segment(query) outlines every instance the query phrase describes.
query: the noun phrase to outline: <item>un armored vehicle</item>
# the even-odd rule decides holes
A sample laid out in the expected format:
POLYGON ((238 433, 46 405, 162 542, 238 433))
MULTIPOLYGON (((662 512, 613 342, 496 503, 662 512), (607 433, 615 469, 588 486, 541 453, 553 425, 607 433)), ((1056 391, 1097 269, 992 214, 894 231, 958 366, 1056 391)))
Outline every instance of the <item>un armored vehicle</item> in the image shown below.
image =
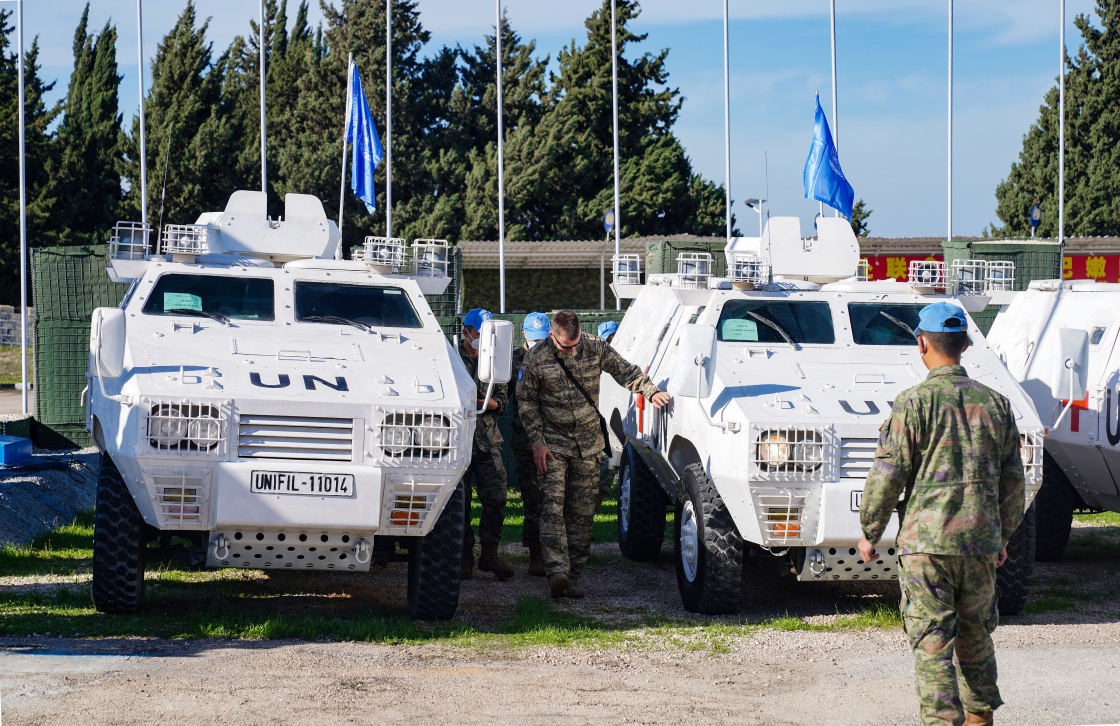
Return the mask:
POLYGON ((1045 443, 1042 485, 1036 503, 1038 559, 1050 560, 1062 557, 1069 539, 1074 510, 1081 508, 1120 512, 1120 346, 1117 341, 1120 324, 1120 284, 1065 280, 1033 281, 1027 290, 1017 293, 1009 305, 998 314, 987 339, 1034 402, 1044 422, 1050 427, 1045 443))
MULTIPOLYGON (((636 561, 658 557, 664 538, 666 507, 674 508, 674 552, 679 593, 687 609, 710 614, 738 609, 746 554, 770 553, 801 581, 897 580, 897 514, 878 547, 883 559, 863 564, 858 555, 860 497, 877 447, 878 430, 896 395, 927 377, 913 334, 921 307, 935 301, 956 302, 968 311, 984 309, 992 289, 1006 286, 1012 270, 962 263, 947 271, 942 261, 913 262, 909 282, 868 281, 850 225, 843 219, 820 218, 818 239, 802 239, 798 218, 773 218, 759 238, 734 238, 726 248, 728 278, 712 277, 710 253, 680 253, 675 274, 653 274, 641 285, 638 256, 616 258, 614 293, 633 300, 612 343, 625 358, 643 368, 675 397, 670 407, 657 411, 604 376, 599 406, 616 443, 614 465, 619 467, 618 540, 623 555, 636 561)), ((1033 405, 971 322, 972 345, 962 360, 968 374, 1008 396, 1014 408, 1027 480, 1026 505, 1030 505, 1041 482, 1043 427, 1033 405)), ((1033 511, 1029 513, 1010 547, 1011 561, 999 570, 1003 612, 1014 613, 1025 604, 1033 560, 1033 511)))
MULTIPOLYGON (((367 237, 360 260, 335 260, 341 236, 315 196, 288 194, 282 219, 269 219, 263 192, 237 191, 222 212, 203 214, 194 225, 166 225, 153 255, 145 225, 120 223, 110 244, 109 276, 132 284, 120 308, 99 308, 93 315, 90 339, 88 427, 103 456, 97 496, 92 586, 95 607, 106 612, 133 612, 143 603, 145 556, 149 540, 177 536, 189 540, 209 567, 368 572, 372 565, 407 560, 409 611, 418 618, 449 618, 457 610, 464 507, 462 478, 469 461, 476 416, 476 384, 444 336, 424 297, 447 287, 445 242, 418 239, 413 248, 413 275, 394 274, 410 262, 402 240, 367 237)), ((479 378, 501 382, 495 363, 508 381, 511 334, 494 323, 483 329, 479 378)))

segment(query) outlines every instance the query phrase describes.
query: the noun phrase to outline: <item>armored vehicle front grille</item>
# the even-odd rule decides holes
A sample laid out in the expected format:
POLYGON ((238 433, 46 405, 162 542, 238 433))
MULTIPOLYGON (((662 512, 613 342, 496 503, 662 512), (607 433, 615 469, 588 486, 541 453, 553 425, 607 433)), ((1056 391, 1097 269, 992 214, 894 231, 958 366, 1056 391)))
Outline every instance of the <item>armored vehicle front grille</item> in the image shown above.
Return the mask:
POLYGON ((760 489, 752 488, 751 493, 755 503, 764 543, 768 546, 798 543, 814 534, 811 530, 814 526, 808 515, 808 511, 812 490, 798 489, 789 490, 781 489, 760 489))
POLYGON ((150 477, 148 485, 155 508, 159 526, 164 529, 195 530, 208 528, 211 471, 206 468, 157 468, 144 471, 150 477))
POLYGON ((306 417, 252 414, 240 416, 238 430, 238 457, 242 459, 291 459, 348 462, 353 461, 355 420, 346 418, 306 417))
POLYGON ((431 517, 440 494, 445 488, 451 486, 454 480, 441 480, 423 479, 409 475, 388 475, 387 480, 388 485, 383 505, 381 532, 401 534, 418 534, 431 517))
POLYGON ((409 466, 439 468, 457 464, 461 447, 462 415, 461 411, 401 410, 388 410, 377 406, 373 419, 378 422, 374 428, 375 434, 374 456, 380 463, 391 466, 409 466))
POLYGON ((873 462, 877 444, 877 439, 862 438, 842 439, 840 450, 840 478, 866 478, 873 462))

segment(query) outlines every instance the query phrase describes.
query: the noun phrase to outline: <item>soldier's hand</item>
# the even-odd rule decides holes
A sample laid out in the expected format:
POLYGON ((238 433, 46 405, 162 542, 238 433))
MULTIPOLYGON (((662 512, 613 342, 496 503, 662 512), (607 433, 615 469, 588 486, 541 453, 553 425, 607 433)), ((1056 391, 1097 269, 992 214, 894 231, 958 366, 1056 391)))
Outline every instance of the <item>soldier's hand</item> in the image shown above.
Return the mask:
POLYGON ((1008 558, 1008 554, 1005 546, 997 555, 996 567, 998 568, 1003 566, 1006 562, 1008 558))
POLYGON ((860 541, 858 542, 857 547, 863 562, 867 563, 875 561, 879 558, 874 545, 868 541, 865 537, 861 537, 860 541))
POLYGON ((654 407, 659 409, 670 403, 671 397, 667 392, 659 391, 650 398, 650 400, 654 407))
POLYGON ((555 460, 555 458, 551 453, 546 444, 533 450, 533 459, 538 473, 543 474, 547 473, 547 462, 550 460, 555 460))

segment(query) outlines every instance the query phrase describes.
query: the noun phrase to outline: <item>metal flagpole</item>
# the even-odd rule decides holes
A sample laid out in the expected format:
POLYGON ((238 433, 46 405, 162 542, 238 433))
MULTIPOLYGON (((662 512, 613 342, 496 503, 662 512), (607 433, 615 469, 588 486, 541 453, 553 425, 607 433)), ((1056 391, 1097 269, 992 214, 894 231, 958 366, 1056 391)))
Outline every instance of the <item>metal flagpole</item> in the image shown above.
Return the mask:
POLYGON ((729 84, 729 35, 728 0, 724 0, 723 11, 724 81, 725 121, 725 216, 726 236, 729 243, 732 234, 731 187, 731 160, 730 137, 729 84))
POLYGON ((260 56, 259 60, 260 70, 260 101, 261 167, 261 190, 267 194, 266 132, 266 75, 265 26, 265 1, 261 0, 260 5, 260 23, 259 34, 260 56))
POLYGON ((499 259, 500 313, 505 315, 506 309, 505 231, 504 216, 504 171, 503 148, 503 96, 501 26, 501 0, 496 0, 496 43, 497 123, 497 151, 499 238, 499 259))
POLYGON ((948 144, 947 189, 947 240, 951 241, 953 234, 953 217, 952 213, 953 195, 953 72, 953 0, 949 0, 948 5, 948 131, 947 140, 948 144))
MULTIPOLYGON (((834 145, 838 152, 839 147, 837 85, 837 65, 836 42, 836 4, 835 0, 830 0, 831 57, 832 75, 832 132, 834 145)), ((838 217, 840 213, 838 209, 834 211, 834 216, 838 217)))
MULTIPOLYGON (((344 126, 342 138, 342 157, 339 213, 337 226, 341 235, 343 224, 344 203, 346 196, 346 161, 347 139, 352 103, 352 83, 353 67, 352 53, 349 53, 348 61, 346 103, 344 117, 344 126)), ((342 246, 341 242, 335 253, 336 259, 342 259, 342 246)))
MULTIPOLYGON (((612 0, 611 5, 612 37, 612 83, 613 117, 614 190, 614 201, 615 223, 614 227, 615 245, 615 257, 620 256, 620 232, 621 224, 619 168, 619 121, 618 98, 618 58, 617 35, 617 0, 612 0)), ((621 299, 616 297, 616 309, 621 310, 621 299)))
POLYGON ((392 130, 392 5, 395 0, 386 0, 386 142, 384 146, 386 165, 386 237, 392 237, 392 143, 391 138, 392 130))
POLYGON ((1058 275, 1064 275, 1064 171, 1065 149, 1065 81, 1066 71, 1065 56, 1066 52, 1065 39, 1065 0, 1059 0, 1060 12, 1060 63, 1059 86, 1059 161, 1058 194, 1058 238, 1062 265, 1058 275))
POLYGON ((26 170, 25 147, 25 88, 24 65, 23 20, 23 0, 17 0, 18 94, 19 185, 20 243, 20 279, 21 339, 22 413, 26 415, 29 411, 27 340, 27 262, 28 254, 26 225, 26 170))
POLYGON ((147 226, 148 218, 146 158, 146 124, 144 104, 145 100, 144 67, 144 60, 142 30, 142 0, 137 0, 138 44, 139 111, 139 144, 142 223, 147 226))

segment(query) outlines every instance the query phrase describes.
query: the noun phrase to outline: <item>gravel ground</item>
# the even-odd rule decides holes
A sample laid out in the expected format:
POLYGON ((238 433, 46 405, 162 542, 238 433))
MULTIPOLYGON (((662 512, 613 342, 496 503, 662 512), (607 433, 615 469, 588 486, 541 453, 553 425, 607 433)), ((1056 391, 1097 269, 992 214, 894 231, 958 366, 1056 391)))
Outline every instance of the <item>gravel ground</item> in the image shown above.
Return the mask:
POLYGON ((73 452, 59 452, 39 451, 29 460, 12 469, 0 469, 0 544, 7 543, 23 544, 42 532, 70 522, 76 516, 93 508, 96 488, 96 472, 99 465, 95 447, 73 452))

